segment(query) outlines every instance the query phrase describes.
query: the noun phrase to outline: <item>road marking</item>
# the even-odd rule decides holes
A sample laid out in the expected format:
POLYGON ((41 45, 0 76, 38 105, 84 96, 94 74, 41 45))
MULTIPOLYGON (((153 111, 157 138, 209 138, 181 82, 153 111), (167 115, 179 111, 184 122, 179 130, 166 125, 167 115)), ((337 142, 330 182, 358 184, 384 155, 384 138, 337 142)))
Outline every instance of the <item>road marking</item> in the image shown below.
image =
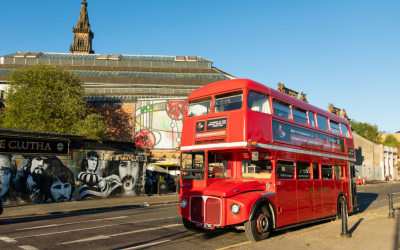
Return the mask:
POLYGON ((84 239, 73 241, 62 243, 58 244, 61 245, 70 244, 75 243, 93 241, 103 239, 108 239, 112 237, 124 235, 129 234, 139 233, 141 232, 152 231, 160 229, 173 227, 178 226, 182 226, 182 224, 173 224, 171 225, 158 227, 145 229, 127 232, 116 234, 105 236, 106 235, 101 235, 94 237, 84 239))
POLYGON ((8 243, 17 243, 17 241, 11 238, 7 237, 3 237, 5 236, 1 237, 0 236, 0 240, 4 241, 8 243))
MULTIPOLYGON (((135 223, 146 222, 156 220, 160 220, 172 218, 177 217, 175 216, 171 217, 161 218, 148 220, 140 221, 125 223, 121 223, 109 225, 100 226, 87 228, 76 229, 64 231, 48 233, 34 235, 19 237, 14 238, 14 239, 29 238, 34 237, 45 236, 55 234, 66 233, 78 231, 88 230, 92 229, 108 227, 122 225, 131 224, 135 223)), ((11 239, 11 240, 13 239, 9 238, 7 239, 11 239)))
POLYGON ((241 245, 247 244, 252 242, 248 241, 246 242, 245 242, 237 244, 222 248, 216 250, 220 250, 227 249, 241 245))
POLYGON ((18 246, 21 248, 27 250, 40 250, 36 248, 28 245, 24 245, 22 246, 18 246))
POLYGON ((164 241, 158 242, 142 245, 140 245, 128 248, 120 248, 116 250, 126 250, 139 248, 149 246, 160 244, 167 242, 169 242, 172 240, 166 240, 164 241))
POLYGON ((24 230, 38 229, 43 228, 54 227, 68 225, 84 223, 98 221, 104 220, 108 220, 124 218, 129 217, 127 216, 121 216, 119 217, 115 217, 100 219, 91 220, 76 222, 60 224, 54 224, 42 226, 34 227, 24 228, 20 229, 16 229, 17 231, 24 230))

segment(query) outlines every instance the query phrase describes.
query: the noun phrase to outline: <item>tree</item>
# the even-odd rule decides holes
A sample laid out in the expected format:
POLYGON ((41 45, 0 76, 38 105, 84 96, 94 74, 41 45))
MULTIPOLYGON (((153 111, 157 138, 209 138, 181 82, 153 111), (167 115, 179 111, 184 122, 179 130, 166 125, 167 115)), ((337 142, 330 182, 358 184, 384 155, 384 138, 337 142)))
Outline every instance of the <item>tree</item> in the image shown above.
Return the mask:
POLYGON ((72 131, 73 134, 84 136, 90 139, 97 140, 100 142, 106 138, 108 134, 104 120, 103 116, 96 114, 90 114, 83 120, 77 122, 73 128, 72 131))
POLYGON ((397 147, 397 145, 400 145, 400 141, 398 140, 397 139, 394 135, 388 134, 390 135, 387 135, 383 143, 385 145, 393 147, 397 147))
POLYGON ((359 135, 375 143, 382 143, 382 137, 380 133, 378 131, 378 126, 376 125, 372 125, 368 123, 364 123, 355 121, 356 120, 351 120, 350 124, 354 132, 355 132, 359 135))
POLYGON ((1 112, 2 120, 2 126, 10 128, 53 132, 60 133, 70 133, 74 124, 83 119, 86 111, 86 103, 84 99, 84 90, 82 86, 83 82, 73 73, 66 68, 48 65, 39 64, 28 68, 24 68, 12 71, 10 78, 9 87, 7 90, 5 100, 6 108, 1 112))

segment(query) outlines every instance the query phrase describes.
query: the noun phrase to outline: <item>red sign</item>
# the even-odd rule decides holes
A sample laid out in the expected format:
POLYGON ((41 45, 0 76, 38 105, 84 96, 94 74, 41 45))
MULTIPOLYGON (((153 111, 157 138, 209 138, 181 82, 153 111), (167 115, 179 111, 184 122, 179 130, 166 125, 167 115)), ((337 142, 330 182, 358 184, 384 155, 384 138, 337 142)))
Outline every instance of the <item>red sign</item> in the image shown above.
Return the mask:
POLYGON ((201 138, 207 137, 224 136, 226 135, 226 130, 219 130, 221 131, 216 131, 200 133, 196 133, 195 137, 196 139, 201 138))

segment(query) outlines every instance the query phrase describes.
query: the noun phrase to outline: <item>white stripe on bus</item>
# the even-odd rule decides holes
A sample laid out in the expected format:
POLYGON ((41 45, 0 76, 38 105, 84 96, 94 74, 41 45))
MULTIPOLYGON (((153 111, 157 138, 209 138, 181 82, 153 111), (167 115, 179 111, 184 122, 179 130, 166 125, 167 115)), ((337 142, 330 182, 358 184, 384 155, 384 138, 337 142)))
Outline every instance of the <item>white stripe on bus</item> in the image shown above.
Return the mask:
MULTIPOLYGON (((343 156, 332 155, 330 154, 321 153, 305 150, 296 149, 292 148, 285 147, 266 144, 259 143, 257 146, 252 146, 254 147, 258 147, 277 150, 290 152, 306 154, 318 156, 322 156, 327 157, 339 159, 351 161, 356 161, 354 160, 356 159, 343 156)), ((222 143, 211 144, 207 144, 188 146, 183 146, 182 145, 181 150, 187 150, 206 149, 213 148, 232 147, 243 146, 247 146, 247 142, 245 140, 244 142, 222 143)))

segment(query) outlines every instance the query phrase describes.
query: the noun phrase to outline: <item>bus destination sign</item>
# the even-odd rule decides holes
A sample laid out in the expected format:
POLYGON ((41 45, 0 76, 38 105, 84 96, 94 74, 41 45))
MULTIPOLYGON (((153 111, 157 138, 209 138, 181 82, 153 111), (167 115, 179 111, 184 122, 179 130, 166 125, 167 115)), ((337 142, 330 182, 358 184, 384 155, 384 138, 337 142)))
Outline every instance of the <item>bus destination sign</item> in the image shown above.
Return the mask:
POLYGON ((306 129, 296 126, 273 120, 273 139, 276 140, 290 143, 295 145, 317 149, 339 153, 345 153, 344 140, 338 137, 332 136, 306 129))
POLYGON ((226 129, 227 123, 227 118, 225 117, 223 118, 214 119, 210 120, 207 120, 207 131, 211 130, 226 129))
POLYGON ((348 147, 348 155, 354 157, 354 148, 352 148, 348 147))

